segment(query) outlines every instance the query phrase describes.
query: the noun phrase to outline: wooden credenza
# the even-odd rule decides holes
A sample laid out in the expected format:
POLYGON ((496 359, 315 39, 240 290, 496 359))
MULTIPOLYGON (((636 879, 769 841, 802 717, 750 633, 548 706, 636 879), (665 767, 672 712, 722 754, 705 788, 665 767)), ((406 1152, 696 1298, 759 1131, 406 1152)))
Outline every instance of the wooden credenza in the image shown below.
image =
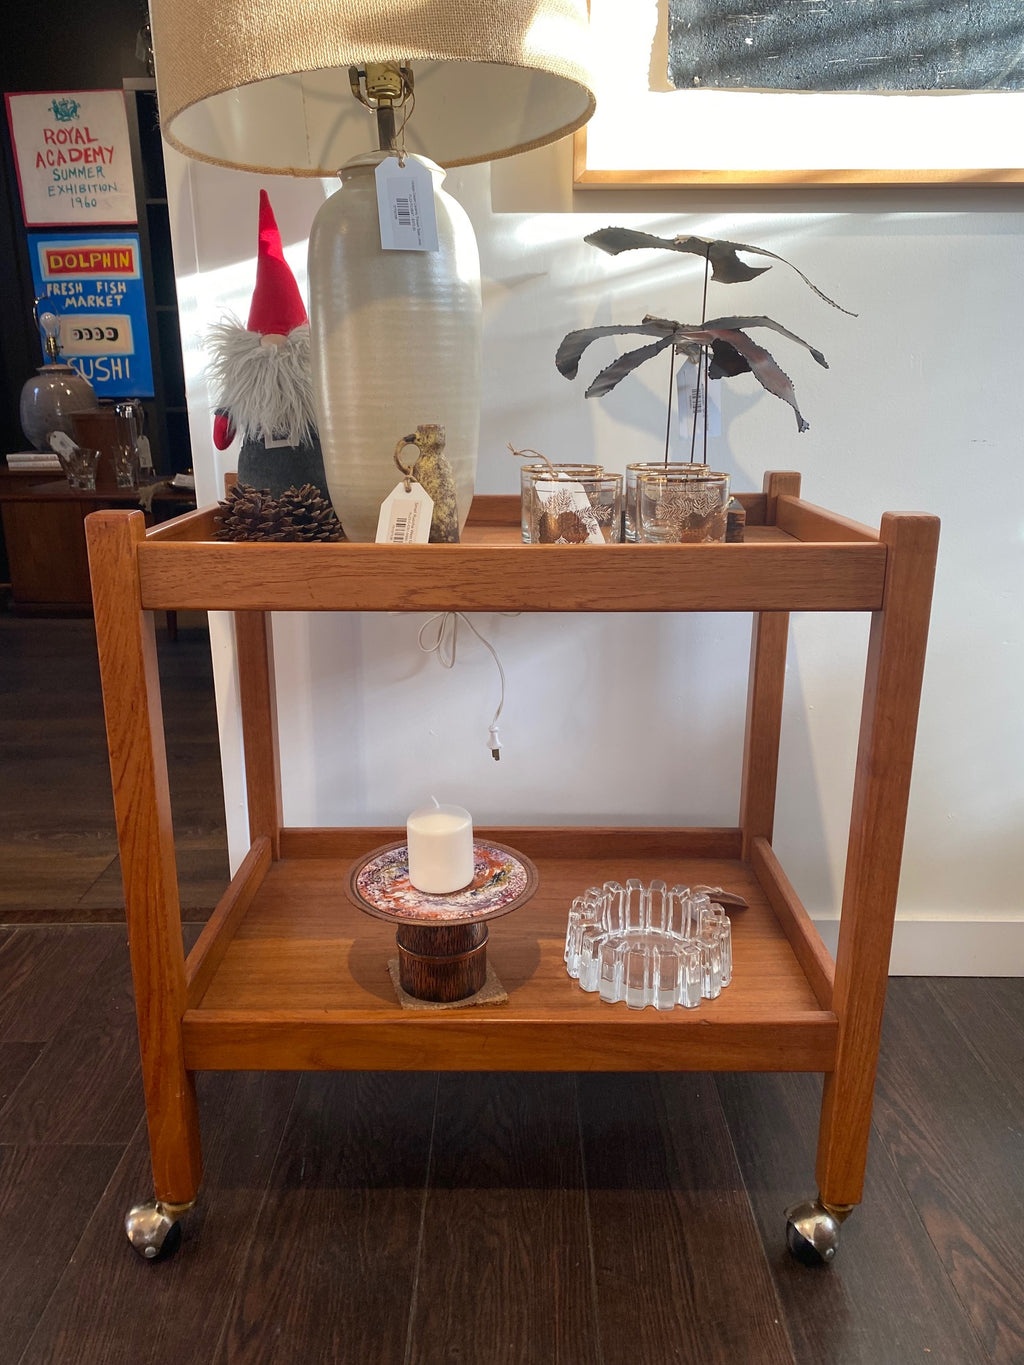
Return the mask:
MULTIPOLYGON (((134 507, 138 502, 138 490, 109 489, 85 492, 69 488, 63 475, 0 469, 0 505, 13 609, 25 613, 90 614, 92 606, 84 524, 85 516, 97 510, 134 507)), ((167 488, 154 499, 154 516, 147 521, 160 521, 195 507, 192 492, 167 488)))

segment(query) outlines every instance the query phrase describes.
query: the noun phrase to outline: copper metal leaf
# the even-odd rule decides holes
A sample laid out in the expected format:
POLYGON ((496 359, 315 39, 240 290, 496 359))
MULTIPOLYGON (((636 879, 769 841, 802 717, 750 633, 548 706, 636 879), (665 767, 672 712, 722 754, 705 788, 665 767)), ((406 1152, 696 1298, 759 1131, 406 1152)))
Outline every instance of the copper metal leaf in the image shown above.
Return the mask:
POLYGON ((748 281, 765 272, 769 267, 756 267, 743 262, 736 253, 741 252, 766 257, 784 264, 795 271, 809 288, 825 302, 851 316, 856 316, 825 294, 801 271, 776 253, 755 246, 718 239, 708 239, 691 235, 666 238, 637 230, 613 226, 588 234, 583 240, 613 256, 623 251, 644 248, 660 248, 698 256, 709 260, 713 279, 721 283, 736 283, 748 281))
POLYGON ((608 227, 586 235, 584 241, 612 255, 617 255, 624 251, 645 248, 667 249, 699 256, 708 259, 711 265, 713 278, 720 283, 738 283, 752 279, 766 272, 770 267, 754 267, 740 260, 732 248, 733 244, 695 236, 664 238, 640 230, 618 227, 608 227))
POLYGON ((598 373, 585 392, 585 398, 604 396, 638 366, 673 344, 675 339, 674 334, 670 334, 646 346, 623 354, 604 369, 598 373))
POLYGON ((742 355, 729 343, 720 338, 712 343, 712 354, 708 369, 708 378, 713 379, 732 377, 750 371, 750 365, 742 355))
POLYGON ((807 349, 818 364, 825 368, 829 368, 828 363, 822 352, 780 324, 765 316, 738 316, 710 319, 704 323, 687 325, 682 329, 688 332, 703 330, 737 330, 758 327, 769 328, 807 349))
POLYGON ((699 339, 712 343, 718 340, 723 340, 747 360, 752 373, 765 390, 781 399, 792 407, 797 418, 798 431, 802 433, 810 428, 798 408, 793 383, 768 352, 739 330, 725 330, 721 333, 706 327, 701 330, 703 334, 699 339))
POLYGON ((584 351, 592 342, 606 336, 638 334, 672 337, 678 325, 674 321, 646 318, 640 325, 608 325, 581 329, 571 332, 564 337, 556 352, 555 363, 560 373, 568 379, 574 379, 578 372, 579 362, 584 351))
POLYGON ((576 377, 581 354, 592 341, 608 336, 638 334, 655 334, 658 341, 619 356, 596 376, 585 392, 586 397, 600 397, 607 393, 637 367, 672 344, 679 352, 690 353, 693 346, 711 346, 714 357, 714 367, 723 366, 713 377, 750 371, 766 391, 780 398, 793 408, 800 432, 809 429, 796 403, 794 385, 768 352, 748 337, 741 327, 766 327, 806 348, 820 365, 828 368, 824 355, 798 336, 766 316, 715 318, 701 324, 684 324, 648 315, 640 324, 632 326, 612 325, 578 330, 565 336, 556 355, 556 364, 562 374, 571 379, 576 377))

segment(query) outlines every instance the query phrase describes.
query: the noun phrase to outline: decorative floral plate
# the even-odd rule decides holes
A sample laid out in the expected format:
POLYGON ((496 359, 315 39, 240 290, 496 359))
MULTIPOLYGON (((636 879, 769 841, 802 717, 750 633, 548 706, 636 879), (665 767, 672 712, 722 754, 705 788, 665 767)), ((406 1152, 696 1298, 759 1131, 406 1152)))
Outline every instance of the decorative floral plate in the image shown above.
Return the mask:
POLYGON ((534 895, 538 882, 536 867, 524 855, 504 846, 488 841, 474 840, 474 879, 467 888, 447 894, 430 894, 419 891, 409 883, 407 844, 402 842, 376 849, 352 866, 347 889, 348 897, 361 909, 377 917, 405 922, 446 924, 475 921, 495 917, 512 911, 534 895))

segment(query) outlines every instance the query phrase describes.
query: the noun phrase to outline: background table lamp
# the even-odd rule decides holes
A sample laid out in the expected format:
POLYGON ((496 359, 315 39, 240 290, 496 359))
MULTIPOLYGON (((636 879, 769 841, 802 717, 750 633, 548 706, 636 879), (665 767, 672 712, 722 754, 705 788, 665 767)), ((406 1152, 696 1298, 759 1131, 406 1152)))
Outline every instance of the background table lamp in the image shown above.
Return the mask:
POLYGON ((352 539, 373 540, 380 505, 399 477, 392 458, 397 440, 424 423, 439 423, 447 429, 447 454, 454 471, 460 526, 468 515, 477 455, 481 316, 478 256, 469 217, 441 188, 444 167, 508 156, 565 137, 589 119, 595 104, 586 63, 586 0, 259 0, 152 0, 151 11, 159 105, 164 136, 179 150, 201 160, 255 172, 322 177, 340 173, 343 188, 328 199, 314 221, 310 238, 309 283, 314 385, 327 480, 340 518, 352 539), (428 171, 438 232, 438 250, 382 249, 375 171, 397 146, 428 171))

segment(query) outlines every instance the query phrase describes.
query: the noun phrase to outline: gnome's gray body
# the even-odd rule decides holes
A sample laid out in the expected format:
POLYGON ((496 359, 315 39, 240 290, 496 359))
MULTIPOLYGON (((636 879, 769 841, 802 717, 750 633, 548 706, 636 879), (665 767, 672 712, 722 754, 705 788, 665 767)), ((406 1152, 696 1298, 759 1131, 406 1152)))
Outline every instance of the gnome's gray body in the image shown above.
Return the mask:
POLYGON ((238 479, 241 484, 268 490, 272 497, 279 498, 287 488, 314 485, 325 499, 329 499, 320 442, 315 430, 308 439, 304 439, 297 445, 273 442, 268 446, 265 440, 243 439, 238 456, 238 479))

